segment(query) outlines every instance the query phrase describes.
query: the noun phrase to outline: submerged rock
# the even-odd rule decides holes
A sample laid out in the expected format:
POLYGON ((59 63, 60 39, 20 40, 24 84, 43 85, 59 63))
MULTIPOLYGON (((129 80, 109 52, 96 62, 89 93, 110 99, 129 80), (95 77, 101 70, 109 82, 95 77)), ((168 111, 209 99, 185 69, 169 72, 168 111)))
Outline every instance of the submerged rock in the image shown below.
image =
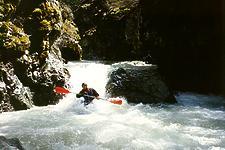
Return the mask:
POLYGON ((5 150, 15 150, 13 149, 18 150, 25 150, 22 145, 18 138, 16 138, 8 139, 3 136, 0 136, 0 149, 5 150))
POLYGON ((163 102, 168 103, 174 103, 176 102, 175 98, 160 76, 157 66, 149 65, 144 64, 146 63, 140 62, 124 62, 122 63, 118 63, 113 65, 114 68, 110 75, 110 78, 108 82, 106 87, 107 91, 110 95, 114 97, 121 96, 127 98, 128 102, 141 103, 139 102, 146 103, 159 103, 163 102))

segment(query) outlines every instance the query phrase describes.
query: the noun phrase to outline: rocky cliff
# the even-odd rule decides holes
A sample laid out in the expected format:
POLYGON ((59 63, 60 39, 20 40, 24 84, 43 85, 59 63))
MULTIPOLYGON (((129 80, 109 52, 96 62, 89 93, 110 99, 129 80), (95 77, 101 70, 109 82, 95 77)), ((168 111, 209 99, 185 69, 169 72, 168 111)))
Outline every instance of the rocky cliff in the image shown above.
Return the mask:
POLYGON ((0 107, 1 111, 8 111, 26 109, 32 107, 32 105, 36 105, 40 106, 57 103, 57 102, 61 96, 54 93, 53 90, 56 85, 64 86, 70 76, 68 70, 64 67, 65 57, 67 60, 68 54, 72 60, 80 60, 82 50, 79 44, 80 37, 78 33, 78 29, 73 21, 73 16, 69 7, 63 3, 56 0, 37 0, 39 1, 21 0, 16 1, 14 0, 0 0, 0 60, 1 64, 0 73, 1 89, 0 87, 1 99, 0 98, 1 103, 0 107))

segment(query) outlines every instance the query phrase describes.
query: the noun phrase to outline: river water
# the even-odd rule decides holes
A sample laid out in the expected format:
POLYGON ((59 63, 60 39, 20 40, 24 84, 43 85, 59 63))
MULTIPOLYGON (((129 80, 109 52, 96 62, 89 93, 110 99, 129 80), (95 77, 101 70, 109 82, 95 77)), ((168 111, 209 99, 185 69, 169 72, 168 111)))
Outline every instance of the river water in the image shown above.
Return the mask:
MULTIPOLYGON (((173 105, 158 105, 128 104, 124 98, 122 105, 117 105, 101 100, 95 100, 94 103, 85 107, 81 104, 82 98, 77 99, 73 93, 67 95, 56 105, 51 105, 44 107, 37 107, 27 110, 0 114, 0 134, 8 138, 18 137, 26 150, 32 150, 96 150, 146 150, 155 149, 159 150, 176 149, 210 149, 214 150, 225 149, 225 100, 220 97, 203 95, 191 93, 179 93, 176 96, 178 103, 173 105)), ((99 93, 101 97, 105 97, 105 85, 108 79, 107 74, 111 69, 111 65, 106 65, 101 63, 85 62, 70 62, 67 66, 71 73, 70 87, 71 91, 78 92, 81 88, 81 82, 87 82, 89 86, 95 88, 99 93)))

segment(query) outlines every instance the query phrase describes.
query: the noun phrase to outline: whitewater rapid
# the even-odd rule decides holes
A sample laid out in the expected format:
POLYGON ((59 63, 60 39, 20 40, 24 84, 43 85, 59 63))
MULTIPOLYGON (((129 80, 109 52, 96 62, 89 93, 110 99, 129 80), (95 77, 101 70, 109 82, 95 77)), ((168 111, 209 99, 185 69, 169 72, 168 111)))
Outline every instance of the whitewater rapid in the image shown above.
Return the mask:
MULTIPOLYGON (((29 110, 5 113, 0 114, 0 134, 8 138, 19 138, 23 146, 27 150, 118 150, 145 150, 154 149, 158 150, 177 149, 225 149, 225 100, 220 97, 211 96, 189 93, 179 93, 176 97, 179 104, 171 105, 158 105, 128 104, 125 99, 122 105, 117 105, 101 100, 95 100, 92 104, 85 107, 81 104, 82 98, 78 99, 72 93, 67 95, 56 105, 52 105, 44 107, 35 107, 29 110)), ((70 89, 75 92, 80 90, 82 82, 86 82, 91 87, 95 88, 99 93, 103 97, 107 96, 104 89, 106 83, 108 79, 108 73, 111 69, 111 65, 106 65, 101 63, 85 62, 70 62, 67 66, 71 73, 72 77, 70 81, 70 89)))

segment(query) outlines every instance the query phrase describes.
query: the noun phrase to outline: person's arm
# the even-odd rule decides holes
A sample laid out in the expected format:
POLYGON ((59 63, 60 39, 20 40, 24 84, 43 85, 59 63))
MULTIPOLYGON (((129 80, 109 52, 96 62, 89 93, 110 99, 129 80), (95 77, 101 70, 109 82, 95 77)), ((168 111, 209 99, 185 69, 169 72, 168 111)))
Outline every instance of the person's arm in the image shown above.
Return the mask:
POLYGON ((95 91, 97 90, 92 89, 93 91, 93 95, 94 95, 96 99, 100 99, 99 96, 99 94, 95 91))
POLYGON ((79 98, 85 95, 84 94, 83 90, 82 89, 77 95, 76 93, 76 97, 79 98))

